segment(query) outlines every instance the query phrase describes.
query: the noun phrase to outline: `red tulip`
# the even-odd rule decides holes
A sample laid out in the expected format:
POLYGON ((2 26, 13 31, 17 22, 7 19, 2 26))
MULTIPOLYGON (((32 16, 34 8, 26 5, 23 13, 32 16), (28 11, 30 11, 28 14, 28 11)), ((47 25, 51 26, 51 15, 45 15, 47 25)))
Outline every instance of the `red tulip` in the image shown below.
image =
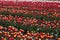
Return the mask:
POLYGON ((38 35, 34 34, 32 35, 35 37, 38 35))
POLYGON ((19 29, 14 29, 14 32, 17 32, 18 30, 19 29))
POLYGON ((1 39, 1 40, 5 40, 2 36, 1 39))
POLYGON ((20 29, 20 32, 24 32, 24 30, 20 29))
POLYGON ((45 35, 40 35, 41 38, 45 38, 45 35))
POLYGON ((20 35, 21 36, 23 36, 22 32, 20 35))
POLYGON ((53 38, 53 36, 46 36, 46 38, 53 38))
POLYGON ((29 36, 28 35, 28 40, 32 40, 33 39, 29 36))
POLYGON ((3 26, 0 26, 0 30, 4 29, 3 28, 3 26))
POLYGON ((1 30, 0 32, 0 36, 2 34, 1 30))
POLYGON ((8 20, 8 17, 4 16, 6 17, 2 17, 2 20, 8 20))
POLYGON ((56 17, 59 17, 59 14, 55 14, 56 17))
POLYGON ((20 39, 22 37, 19 35, 16 36, 20 39))
POLYGON ((46 12, 42 14, 46 15, 44 16, 47 16, 47 13, 46 12))
POLYGON ((37 36, 35 39, 35 40, 39 40, 37 36))
POLYGON ((12 12, 16 14, 17 11, 13 9, 12 12))
POLYGON ((32 34, 28 33, 26 34, 29 36, 32 34))
POLYGON ((25 36, 25 35, 23 35, 22 37, 24 40, 25 36))
POLYGON ((13 16, 9 15, 8 17, 8 21, 11 21, 13 18, 13 16))
POLYGON ((10 36, 12 35, 7 35, 8 38, 12 37, 10 36))
POLYGON ((9 26, 8 29, 12 29, 12 26, 9 26))
POLYGON ((40 37, 42 38, 45 38, 45 33, 40 33, 40 37))
POLYGON ((7 29, 8 28, 4 27, 3 30, 6 31, 7 29))
POLYGON ((7 32, 3 32, 4 36, 8 36, 9 33, 7 32))
POLYGON ((53 29, 57 27, 55 24, 52 28, 53 28, 53 29))
POLYGON ((27 34, 24 36, 27 37, 27 34))
POLYGON ((15 40, 13 38, 9 38, 9 40, 15 40))

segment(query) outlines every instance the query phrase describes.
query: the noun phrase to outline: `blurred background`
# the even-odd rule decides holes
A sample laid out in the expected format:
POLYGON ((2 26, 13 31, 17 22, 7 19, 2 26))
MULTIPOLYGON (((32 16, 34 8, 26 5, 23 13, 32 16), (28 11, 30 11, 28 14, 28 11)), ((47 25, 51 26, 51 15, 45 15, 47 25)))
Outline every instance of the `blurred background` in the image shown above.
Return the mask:
POLYGON ((60 0, 0 0, 1 1, 60 1, 60 0))

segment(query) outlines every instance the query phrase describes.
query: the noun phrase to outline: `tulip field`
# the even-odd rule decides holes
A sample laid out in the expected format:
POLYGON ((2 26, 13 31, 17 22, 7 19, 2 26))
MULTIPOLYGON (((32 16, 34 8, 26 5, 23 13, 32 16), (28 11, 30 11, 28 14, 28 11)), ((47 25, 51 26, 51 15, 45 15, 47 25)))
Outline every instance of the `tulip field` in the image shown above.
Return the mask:
POLYGON ((9 2, 5 1, 0 1, 0 40, 60 40, 60 3, 58 2, 17 2, 7 1, 9 2))

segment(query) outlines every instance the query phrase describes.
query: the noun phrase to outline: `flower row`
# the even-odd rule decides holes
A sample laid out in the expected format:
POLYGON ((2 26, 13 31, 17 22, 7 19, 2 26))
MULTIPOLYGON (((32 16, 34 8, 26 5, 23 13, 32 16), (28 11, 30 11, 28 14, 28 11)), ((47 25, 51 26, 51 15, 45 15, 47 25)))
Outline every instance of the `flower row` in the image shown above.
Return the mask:
POLYGON ((48 11, 50 8, 52 12, 60 12, 60 5, 59 7, 60 3, 54 2, 16 2, 18 3, 11 2, 7 2, 3 1, 5 2, 0 2, 0 6, 1 4, 0 8, 11 8, 22 9, 33 10, 37 10, 41 11, 46 10, 48 11))
POLYGON ((36 5, 39 7, 43 7, 41 6, 53 8, 56 7, 58 8, 60 3, 56 2, 16 2, 8 1, 10 2, 6 1, 0 1, 0 5, 4 5, 11 6, 20 6, 18 7, 23 6, 32 6, 36 7, 36 5))
POLYGON ((3 38, 5 38, 9 40, 15 40, 13 39, 20 40, 18 39, 22 40, 22 39, 26 40, 30 40, 34 39, 35 40, 44 39, 48 40, 46 39, 50 39, 54 38, 54 36, 48 33, 46 33, 40 32, 40 33, 32 31, 26 31, 22 29, 19 29, 19 30, 13 26, 9 26, 7 27, 0 26, 0 36, 1 40, 3 40, 3 38))
POLYGON ((43 19, 44 20, 40 20, 35 18, 30 17, 32 18, 26 17, 26 18, 22 16, 17 16, 13 17, 12 15, 6 15, 8 16, 2 15, 0 15, 0 22, 3 22, 2 23, 2 25, 5 21, 9 22, 8 25, 10 22, 14 24, 18 23, 20 25, 33 26, 38 26, 45 27, 43 26, 48 27, 52 26, 50 27, 55 28, 57 27, 60 28, 60 20, 47 21, 43 19), (2 20, 2 21, 1 21, 1 20, 2 20))
POLYGON ((49 18, 58 17, 59 18, 60 17, 60 13, 58 12, 52 12, 55 10, 51 10, 49 9, 50 12, 46 11, 40 11, 34 10, 30 10, 18 9, 19 10, 15 9, 11 9, 5 8, 0 8, 0 14, 11 14, 16 15, 14 14, 18 15, 16 14, 23 15, 30 15, 35 17, 36 16, 42 16, 42 15, 46 17, 51 17, 49 18))

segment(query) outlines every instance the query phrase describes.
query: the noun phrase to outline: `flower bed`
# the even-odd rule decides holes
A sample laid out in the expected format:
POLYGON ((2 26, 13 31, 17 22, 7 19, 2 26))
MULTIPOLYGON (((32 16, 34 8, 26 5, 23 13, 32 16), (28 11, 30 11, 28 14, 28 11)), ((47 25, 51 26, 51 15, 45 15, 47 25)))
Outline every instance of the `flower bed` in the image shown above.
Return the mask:
POLYGON ((0 1, 0 6, 1 4, 0 9, 0 36, 1 40, 5 40, 3 39, 10 40, 15 40, 13 39, 20 40, 24 39, 27 40, 33 40, 31 39, 37 40, 41 39, 46 40, 44 39, 48 40, 46 39, 56 40, 60 40, 59 37, 60 39, 60 6, 59 8, 60 3, 54 2, 20 2, 16 3, 12 2, 5 2, 1 3, 0 1))
POLYGON ((49 39, 53 39, 54 38, 53 35, 48 34, 50 33, 46 33, 40 32, 40 33, 32 31, 26 31, 22 29, 19 29, 19 30, 13 26, 8 26, 7 28, 2 26, 0 26, 0 38, 1 40, 5 39, 8 40, 12 40, 16 39, 17 40, 22 40, 22 39, 26 40, 30 40, 35 39, 33 40, 45 39, 43 40, 47 39, 45 40, 49 39))

